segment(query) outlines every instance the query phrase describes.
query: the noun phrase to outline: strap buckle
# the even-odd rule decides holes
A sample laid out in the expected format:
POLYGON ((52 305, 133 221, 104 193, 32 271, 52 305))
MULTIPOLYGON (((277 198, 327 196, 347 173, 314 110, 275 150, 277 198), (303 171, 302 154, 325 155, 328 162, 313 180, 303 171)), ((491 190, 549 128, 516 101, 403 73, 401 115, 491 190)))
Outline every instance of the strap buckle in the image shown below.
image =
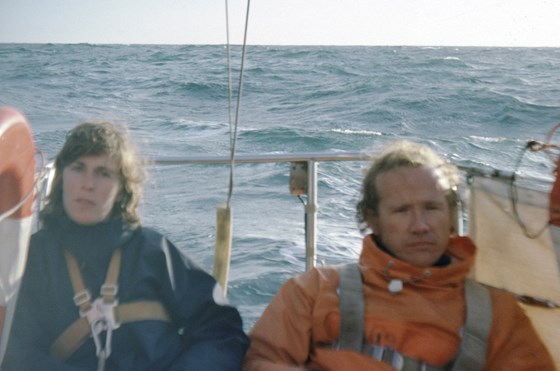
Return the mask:
POLYGON ((117 323, 114 309, 118 304, 117 299, 109 303, 104 302, 100 297, 94 300, 91 307, 89 310, 80 313, 82 317, 85 317, 92 328, 92 333, 97 333, 98 334, 107 329, 116 329, 120 327, 120 323, 117 323), (95 327, 95 331, 93 331, 95 327))
POLYGON ((100 297, 94 300, 89 309, 80 313, 82 317, 86 317, 91 329, 91 334, 95 343, 96 351, 100 364, 104 364, 105 360, 111 355, 112 336, 112 331, 120 327, 120 323, 116 323, 114 310, 118 303, 118 301, 114 300, 107 303, 100 297), (102 334, 105 331, 104 345, 102 342, 102 334))
POLYGON ((112 284, 103 284, 100 289, 100 293, 106 303, 113 301, 114 301, 117 295, 118 291, 118 285, 112 284))
POLYGON ((81 307, 82 307, 82 305, 87 303, 91 300, 91 296, 88 290, 87 289, 77 293, 73 296, 73 300, 76 306, 81 307))
POLYGON ((386 363, 390 365, 399 371, 403 369, 404 365, 404 358, 398 351, 393 348, 380 345, 372 345, 371 356, 376 359, 386 363))

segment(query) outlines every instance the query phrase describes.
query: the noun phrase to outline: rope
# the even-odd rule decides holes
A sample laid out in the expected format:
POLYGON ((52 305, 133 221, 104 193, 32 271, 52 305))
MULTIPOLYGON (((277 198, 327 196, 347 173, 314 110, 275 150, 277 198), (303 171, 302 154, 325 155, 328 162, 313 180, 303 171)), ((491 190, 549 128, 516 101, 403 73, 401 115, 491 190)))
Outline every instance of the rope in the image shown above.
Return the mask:
MULTIPOLYGON (((234 170, 235 157, 240 107, 242 92, 244 69, 244 65, 246 50, 248 27, 250 4, 250 0, 248 0, 247 5, 245 25, 241 59, 239 82, 237 96, 236 110, 235 117, 235 121, 232 130, 231 119, 231 98, 229 100, 228 107, 230 123, 230 143, 231 147, 230 162, 230 171, 227 204, 228 209, 230 207, 233 190, 234 170)), ((230 79, 228 83, 229 97, 231 97, 231 82, 230 72, 231 68, 229 50, 229 27, 226 15, 226 24, 228 29, 227 33, 228 53, 228 78, 230 79)), ((226 14, 227 12, 227 0, 226 1, 226 14)))
MULTIPOLYGON (((545 142, 542 146, 542 151, 543 149, 551 161, 555 164, 557 162, 552 156, 548 150, 552 148, 559 149, 560 147, 556 145, 552 144, 550 144, 550 142, 554 134, 560 127, 560 123, 558 123, 550 130, 546 138, 545 142)), ((532 149, 534 151, 538 151, 533 149, 532 149)), ((558 170, 557 168, 556 171, 558 170)))
MULTIPOLYGON (((518 224, 521 228, 525 236, 531 239, 538 238, 547 228, 551 220, 549 220, 539 229, 535 232, 530 231, 521 217, 517 207, 518 202, 518 198, 516 182, 516 177, 523 159, 527 151, 535 152, 544 151, 548 158, 554 163, 556 162, 549 151, 551 149, 560 149, 560 146, 554 144, 550 144, 553 135, 560 126, 560 122, 550 130, 544 143, 534 140, 529 141, 524 147, 518 160, 515 166, 513 176, 511 177, 510 188, 510 199, 512 206, 512 210, 518 224)), ((555 169, 556 174, 559 169, 555 169)))

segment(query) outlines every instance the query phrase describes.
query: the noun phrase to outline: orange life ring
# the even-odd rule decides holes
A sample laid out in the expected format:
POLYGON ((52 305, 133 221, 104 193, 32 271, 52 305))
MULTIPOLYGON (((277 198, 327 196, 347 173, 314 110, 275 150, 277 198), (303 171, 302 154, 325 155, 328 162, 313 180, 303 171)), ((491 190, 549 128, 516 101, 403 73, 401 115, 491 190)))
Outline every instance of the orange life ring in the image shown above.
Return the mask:
POLYGON ((15 298, 23 272, 26 258, 29 238, 31 232, 34 196, 33 194, 35 178, 35 152, 30 125, 24 116, 15 109, 8 107, 0 107, 0 251, 0 333, 5 333, 9 329, 8 322, 11 316, 9 312, 14 305, 15 298))

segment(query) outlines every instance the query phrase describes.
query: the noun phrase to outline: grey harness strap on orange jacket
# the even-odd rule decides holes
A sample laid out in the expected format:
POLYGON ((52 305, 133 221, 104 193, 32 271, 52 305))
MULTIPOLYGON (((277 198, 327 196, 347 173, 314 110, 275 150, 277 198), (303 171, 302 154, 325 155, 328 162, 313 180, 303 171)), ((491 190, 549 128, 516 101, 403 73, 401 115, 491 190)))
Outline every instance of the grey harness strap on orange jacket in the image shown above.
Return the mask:
POLYGON ((492 307, 491 298, 487 288, 477 282, 467 279, 465 283, 465 294, 467 309, 466 323, 463 329, 461 344, 456 357, 446 365, 442 367, 430 365, 418 360, 403 355, 393 348, 365 343, 364 335, 364 306, 363 284, 360 270, 357 264, 347 264, 339 268, 340 279, 339 290, 341 323, 339 340, 333 344, 333 348, 352 350, 368 355, 393 366, 398 370, 411 371, 425 370, 429 371, 446 370, 461 371, 465 370, 469 371, 482 370, 485 363, 488 336, 492 321, 492 307))
POLYGON ((118 304, 117 296, 118 292, 118 278, 122 253, 121 248, 117 248, 112 255, 105 281, 101 288, 100 297, 92 302, 90 293, 85 287, 78 264, 74 256, 67 249, 64 252, 70 277, 74 292, 74 301, 80 312, 80 318, 73 323, 55 340, 50 349, 50 354, 60 360, 67 360, 91 335, 94 339, 100 364, 110 355, 111 332, 123 323, 146 320, 156 320, 170 322, 170 318, 164 306, 159 301, 140 301, 118 304), (99 334, 106 330, 105 345, 100 344, 99 334))

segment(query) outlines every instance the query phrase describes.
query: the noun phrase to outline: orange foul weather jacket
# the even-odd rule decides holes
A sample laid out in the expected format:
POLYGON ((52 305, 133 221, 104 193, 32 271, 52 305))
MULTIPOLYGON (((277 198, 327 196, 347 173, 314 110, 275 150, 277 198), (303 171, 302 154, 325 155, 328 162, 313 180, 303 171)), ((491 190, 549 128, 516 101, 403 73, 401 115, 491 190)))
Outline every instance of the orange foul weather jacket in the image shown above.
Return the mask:
MULTIPOLYGON (((370 234, 365 237, 359 263, 364 283, 365 309, 364 335, 368 343, 391 347, 402 354, 435 366, 443 366, 455 357, 461 341, 460 333, 466 317, 464 281, 473 263, 476 249, 471 240, 465 237, 452 237, 447 253, 451 258, 451 263, 443 267, 419 268, 398 260, 377 247, 370 234), (392 295, 388 289, 389 279, 400 279, 405 283, 402 291, 392 295)), ((332 349, 324 345, 334 343, 339 335, 340 314, 338 297, 339 275, 335 267, 323 267, 314 269, 286 281, 250 332, 252 344, 245 357, 245 370, 395 370, 392 366, 369 356, 353 351, 332 349)), ((556 370, 551 357, 512 294, 496 289, 490 289, 493 317, 487 347, 484 370, 524 370, 556 370)))

